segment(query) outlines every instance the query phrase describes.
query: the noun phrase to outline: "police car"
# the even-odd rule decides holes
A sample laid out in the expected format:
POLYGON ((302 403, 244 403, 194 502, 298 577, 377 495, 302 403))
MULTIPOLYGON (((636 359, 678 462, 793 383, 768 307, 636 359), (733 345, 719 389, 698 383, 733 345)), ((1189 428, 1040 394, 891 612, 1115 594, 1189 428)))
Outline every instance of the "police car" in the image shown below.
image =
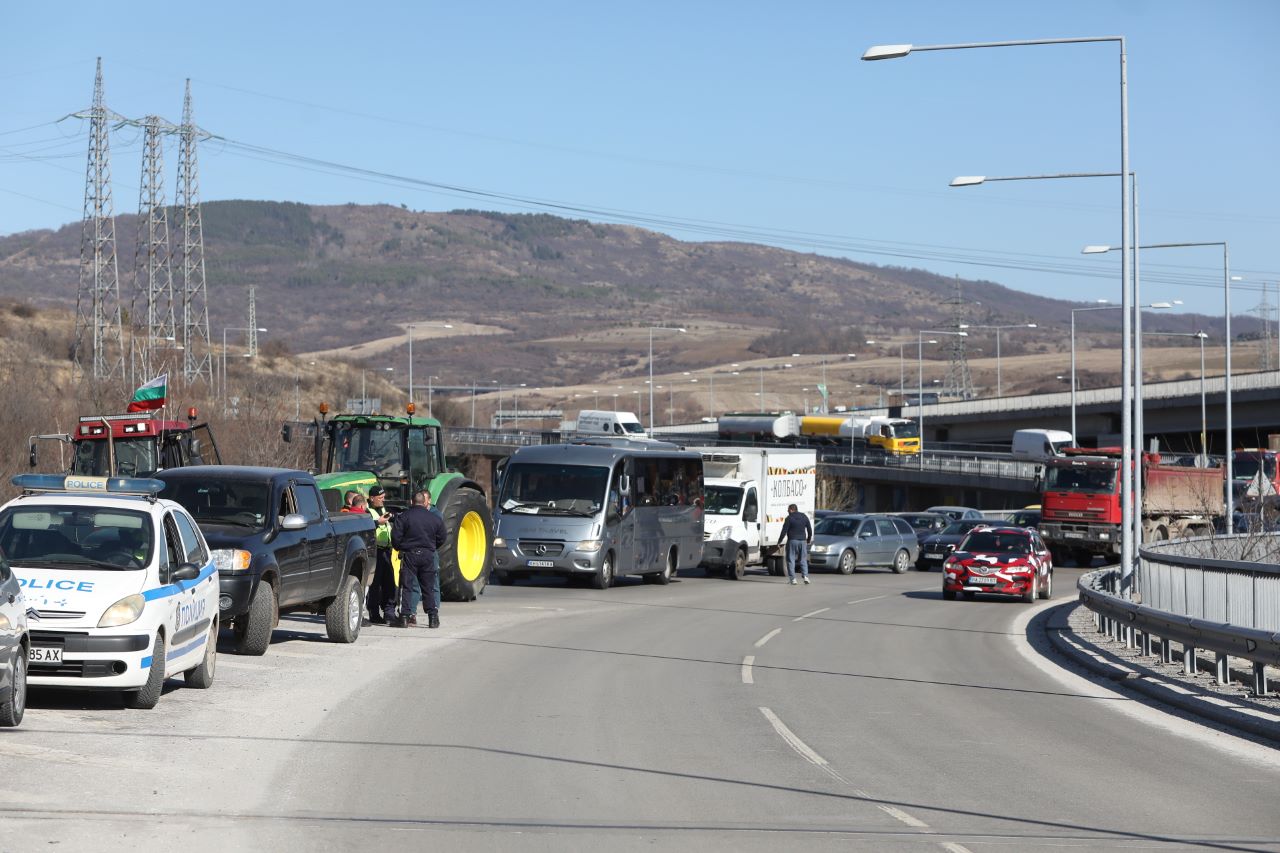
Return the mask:
POLYGON ((188 687, 208 688, 215 675, 219 579, 204 538, 186 511, 176 503, 156 497, 165 484, 155 479, 86 477, 28 474, 12 478, 24 494, 0 507, 0 546, 21 586, 30 630, 27 675, 30 685, 121 690, 127 708, 152 708, 158 703, 165 679, 183 672, 188 687))
POLYGON ((18 579, 2 556, 0 556, 0 727, 10 727, 18 725, 21 721, 25 710, 27 677, 27 660, 29 644, 26 608, 18 579))

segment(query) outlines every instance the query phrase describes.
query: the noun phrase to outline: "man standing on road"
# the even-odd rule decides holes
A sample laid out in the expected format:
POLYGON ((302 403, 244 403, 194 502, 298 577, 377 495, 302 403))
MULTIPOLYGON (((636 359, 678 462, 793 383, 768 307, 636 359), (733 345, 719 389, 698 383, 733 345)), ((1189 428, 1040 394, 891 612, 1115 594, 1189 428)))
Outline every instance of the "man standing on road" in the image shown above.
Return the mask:
POLYGON ((444 545, 448 534, 441 517, 430 512, 430 494, 425 490, 419 490, 413 495, 411 507, 399 515, 392 524, 391 543, 401 554, 401 573, 402 615, 397 619, 388 619, 389 626, 401 628, 407 627, 407 615, 412 612, 412 588, 408 581, 410 574, 415 578, 425 599, 429 622, 428 627, 434 629, 440 626, 438 610, 439 604, 436 585, 438 577, 435 559, 436 551, 444 545))
MULTIPOLYGON (((418 623, 416 615, 418 607, 422 603, 423 597, 418 579, 411 574, 406 572, 402 578, 408 582, 410 590, 410 604, 407 622, 409 627, 416 627, 418 623)), ((442 603, 439 580, 440 562, 440 556, 438 548, 434 556, 434 565, 436 572, 435 594, 437 603, 442 603)), ((434 506, 429 505, 429 511, 443 521, 443 514, 434 506)))
POLYGON ((370 622, 374 624, 390 623, 395 619, 398 594, 391 557, 391 516, 385 508, 385 490, 378 484, 369 489, 368 510, 375 523, 376 558, 374 576, 365 600, 370 622))
POLYGON ((789 504, 788 515, 783 525, 778 544, 781 548, 785 544, 786 551, 785 562, 790 585, 796 585, 796 568, 798 562, 805 584, 810 584, 807 553, 813 532, 810 520, 806 514, 799 512, 796 504, 789 504))

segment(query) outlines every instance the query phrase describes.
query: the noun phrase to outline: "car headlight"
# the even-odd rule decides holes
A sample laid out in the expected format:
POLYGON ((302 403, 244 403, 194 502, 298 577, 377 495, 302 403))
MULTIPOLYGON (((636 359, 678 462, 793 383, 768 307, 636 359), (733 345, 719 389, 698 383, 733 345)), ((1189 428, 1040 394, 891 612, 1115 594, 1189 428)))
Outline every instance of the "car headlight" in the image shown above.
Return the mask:
POLYGON ((715 530, 709 538, 709 541, 727 540, 731 537, 733 529, 732 525, 725 525, 715 530))
POLYGON ((507 544, 503 537, 498 536, 494 538, 493 543, 493 548, 506 548, 507 544))
POLYGON ((822 554, 826 554, 829 550, 829 546, 819 544, 811 545, 810 550, 813 553, 822 554))
POLYGON ((576 546, 575 550, 585 553, 594 553, 599 551, 602 546, 602 540, 598 539, 580 540, 576 546))
POLYGON ((248 571, 253 556, 248 550, 234 549, 216 549, 211 551, 212 562, 220 573, 230 573, 248 571))
POLYGON ((116 627, 130 624, 139 618, 145 605, 145 600, 141 594, 133 594, 121 599, 112 605, 105 611, 98 624, 99 628, 116 627))

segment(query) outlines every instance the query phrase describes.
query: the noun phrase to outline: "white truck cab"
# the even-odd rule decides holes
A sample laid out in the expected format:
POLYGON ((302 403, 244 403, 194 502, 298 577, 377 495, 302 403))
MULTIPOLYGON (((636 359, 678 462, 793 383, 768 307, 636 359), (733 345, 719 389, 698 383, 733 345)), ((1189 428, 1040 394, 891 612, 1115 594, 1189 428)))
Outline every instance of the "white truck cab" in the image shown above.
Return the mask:
POLYGON ((205 688, 212 684, 216 662, 219 578, 206 543, 188 513, 176 503, 156 497, 165 484, 155 479, 116 478, 30 474, 12 478, 23 494, 0 507, 0 546, 21 586, 30 627, 28 679, 33 686, 120 690, 127 707, 152 708, 159 700, 165 679, 183 672, 188 687, 205 688))

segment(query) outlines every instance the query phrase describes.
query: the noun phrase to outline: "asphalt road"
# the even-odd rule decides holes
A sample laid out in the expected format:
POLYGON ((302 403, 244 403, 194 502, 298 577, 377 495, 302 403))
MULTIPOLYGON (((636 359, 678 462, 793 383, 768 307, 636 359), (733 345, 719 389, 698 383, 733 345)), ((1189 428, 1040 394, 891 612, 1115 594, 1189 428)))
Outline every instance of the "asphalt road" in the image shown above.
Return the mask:
POLYGON ((1062 669, 1036 641, 1036 614, 1072 595, 1077 570, 1058 570, 1056 600, 1029 605, 1001 600, 943 602, 937 573, 818 575, 808 588, 756 573, 741 583, 692 575, 666 587, 631 582, 602 593, 556 581, 491 588, 477 603, 446 605, 443 630, 367 628, 352 647, 329 644, 314 618, 286 618, 263 659, 220 655, 216 684, 207 692, 173 683, 155 711, 123 711, 114 697, 35 690, 22 728, 0 732, 0 851, 31 850, 572 850, 932 850, 1165 849, 1280 850, 1280 820, 1272 801, 1280 779, 1278 751, 1170 717, 1062 669))

